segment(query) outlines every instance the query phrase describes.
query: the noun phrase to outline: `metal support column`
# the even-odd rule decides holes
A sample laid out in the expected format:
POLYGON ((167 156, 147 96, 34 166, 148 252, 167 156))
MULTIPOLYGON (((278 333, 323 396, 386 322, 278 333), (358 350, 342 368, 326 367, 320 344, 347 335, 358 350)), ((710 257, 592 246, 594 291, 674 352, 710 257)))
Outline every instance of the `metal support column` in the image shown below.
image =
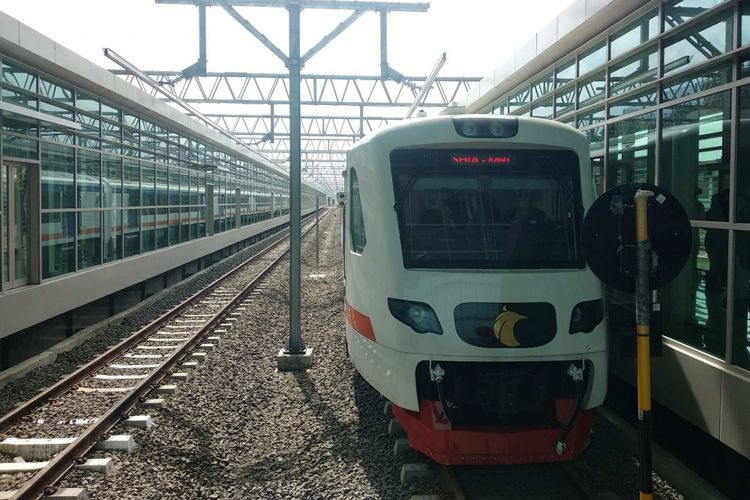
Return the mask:
POLYGON ((305 347, 301 337, 301 147, 300 124, 300 80, 301 65, 300 54, 300 6, 298 0, 291 0, 287 7, 289 14, 289 53, 288 64, 290 76, 290 229, 290 336, 287 354, 301 354, 305 352, 305 347))

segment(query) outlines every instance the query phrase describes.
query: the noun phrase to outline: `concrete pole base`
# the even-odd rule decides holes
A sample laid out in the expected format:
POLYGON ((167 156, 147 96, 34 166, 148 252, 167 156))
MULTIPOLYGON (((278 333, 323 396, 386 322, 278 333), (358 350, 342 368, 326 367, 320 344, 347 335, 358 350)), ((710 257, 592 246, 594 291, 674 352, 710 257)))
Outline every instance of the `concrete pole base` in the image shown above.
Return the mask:
POLYGON ((277 356, 277 367, 279 371, 303 371, 311 368, 312 364, 312 359, 313 348, 306 348, 304 353, 296 354, 291 354, 285 349, 280 350, 277 356))

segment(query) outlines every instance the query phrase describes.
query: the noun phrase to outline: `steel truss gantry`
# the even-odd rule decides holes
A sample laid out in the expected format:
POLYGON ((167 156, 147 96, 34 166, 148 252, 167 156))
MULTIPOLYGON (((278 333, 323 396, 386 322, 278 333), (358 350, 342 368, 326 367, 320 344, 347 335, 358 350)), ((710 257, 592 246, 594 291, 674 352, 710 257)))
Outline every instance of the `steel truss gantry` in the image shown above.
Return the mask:
MULTIPOLYGON (((342 189, 343 178, 339 175, 344 165, 344 154, 337 155, 338 160, 330 165, 314 165, 309 160, 316 153, 333 149, 329 144, 336 143, 335 150, 342 152, 359 138, 383 126, 403 119, 405 112, 414 102, 427 77, 407 76, 400 82, 378 76, 348 75, 302 75, 300 89, 301 105, 324 107, 341 111, 342 115, 326 114, 301 116, 301 137, 303 145, 303 167, 305 178, 326 179, 322 186, 334 190, 342 189)), ((281 74, 225 73, 212 72, 202 76, 183 76, 180 71, 143 71, 182 100, 193 105, 218 126, 256 148, 261 154, 287 167, 289 155, 290 116, 288 112, 289 94, 288 75, 281 74), (251 110, 239 113, 238 108, 251 110)), ((459 99, 480 77, 437 77, 426 91, 420 108, 444 108, 459 99)), ((124 70, 113 72, 152 96, 162 98, 154 88, 136 75, 124 70)))

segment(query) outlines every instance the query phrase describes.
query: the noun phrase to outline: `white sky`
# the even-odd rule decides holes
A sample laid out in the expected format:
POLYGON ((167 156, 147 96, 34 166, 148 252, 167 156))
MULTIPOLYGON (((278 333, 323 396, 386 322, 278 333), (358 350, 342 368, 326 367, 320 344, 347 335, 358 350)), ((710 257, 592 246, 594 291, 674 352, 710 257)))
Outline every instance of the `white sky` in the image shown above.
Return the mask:
MULTIPOLYGON (((433 0, 427 13, 393 12, 388 15, 388 60, 391 67, 406 75, 425 76, 431 71, 441 52, 447 52, 447 61, 440 76, 483 76, 490 73, 494 66, 569 5, 574 0, 433 0)), ((1 10, 105 68, 116 66, 102 55, 102 47, 111 48, 142 69, 181 70, 198 59, 197 23, 199 10, 194 6, 158 5, 152 0, 0 0, 1 10)), ((286 73, 283 63, 219 7, 207 8, 208 71, 229 71, 286 73)), ((315 74, 376 75, 380 69, 379 14, 367 12, 309 61, 302 73, 315 74)), ((239 12, 286 53, 288 44, 288 15, 286 9, 236 7, 239 12)), ((349 15, 351 11, 311 9, 301 12, 302 54, 349 15)))

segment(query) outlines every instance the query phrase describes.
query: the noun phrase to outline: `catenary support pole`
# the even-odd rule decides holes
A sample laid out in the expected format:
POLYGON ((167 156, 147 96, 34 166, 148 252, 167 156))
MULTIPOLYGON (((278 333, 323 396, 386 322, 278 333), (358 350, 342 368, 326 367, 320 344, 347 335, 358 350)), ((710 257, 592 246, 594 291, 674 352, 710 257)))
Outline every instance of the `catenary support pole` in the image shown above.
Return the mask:
POLYGON ((287 7, 289 14, 289 61, 290 83, 290 246, 290 336, 288 348, 288 354, 300 354, 306 352, 301 337, 301 161, 300 111, 300 6, 298 0, 291 0, 287 7))
POLYGON ((320 204, 319 197, 316 193, 316 254, 316 275, 319 275, 320 257, 320 249, 319 228, 319 218, 320 204))
POLYGON ((647 213, 648 201, 654 192, 639 189, 634 196, 636 212, 637 270, 635 293, 636 308, 637 385, 638 399, 638 413, 640 437, 640 500, 653 499, 652 481, 651 417, 650 328, 651 293, 649 289, 649 282, 651 255, 651 249, 648 237, 648 222, 647 213))

